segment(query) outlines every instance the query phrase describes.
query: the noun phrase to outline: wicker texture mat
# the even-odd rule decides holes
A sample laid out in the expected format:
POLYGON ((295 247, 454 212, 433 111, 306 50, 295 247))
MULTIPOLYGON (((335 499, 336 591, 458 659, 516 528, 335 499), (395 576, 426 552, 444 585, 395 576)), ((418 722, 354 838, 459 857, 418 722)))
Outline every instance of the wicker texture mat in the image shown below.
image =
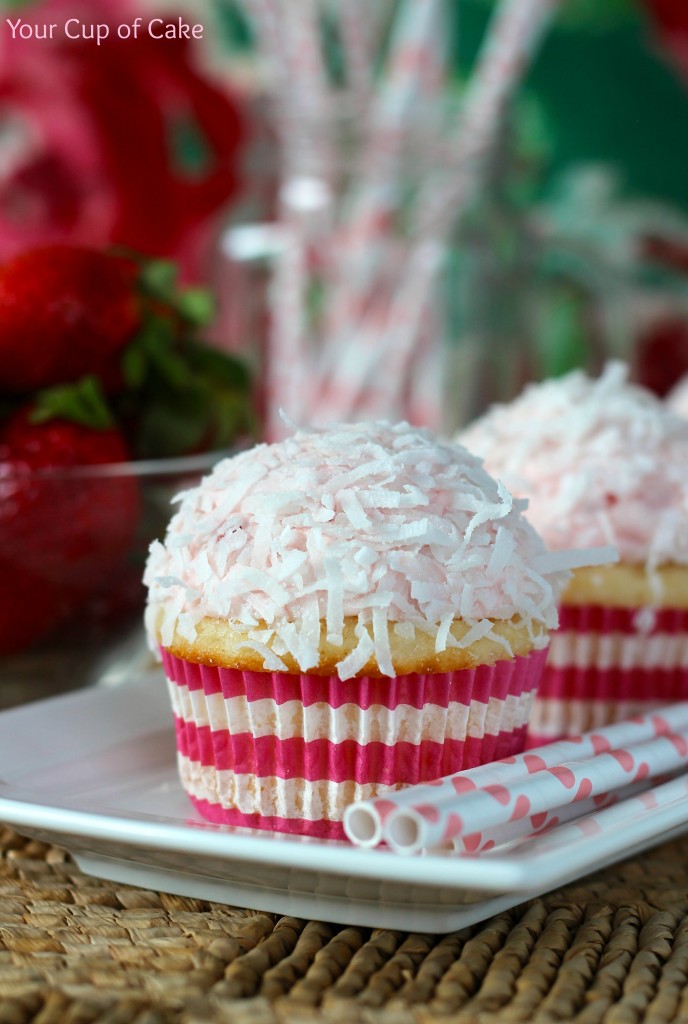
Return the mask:
POLYGON ((414 1024, 445 1020, 465 1024, 572 1021, 578 1024, 659 1024, 688 1021, 688 840, 680 840, 472 927, 442 937, 340 926, 277 916, 132 888, 83 876, 64 852, 23 838, 0 825, 0 1024, 202 1024, 219 1021, 234 1024, 301 1024, 306 1022, 414 1024))

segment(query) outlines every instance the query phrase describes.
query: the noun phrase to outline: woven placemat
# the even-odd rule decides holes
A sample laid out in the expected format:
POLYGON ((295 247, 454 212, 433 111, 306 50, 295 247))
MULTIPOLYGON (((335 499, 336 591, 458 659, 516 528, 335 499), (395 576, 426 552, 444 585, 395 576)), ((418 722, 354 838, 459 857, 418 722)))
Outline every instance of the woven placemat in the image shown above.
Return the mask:
POLYGON ((583 1024, 655 1024, 688 1021, 688 840, 676 841, 474 926, 442 937, 342 926, 278 916, 129 887, 84 876, 64 851, 23 838, 0 824, 0 1024, 205 1024, 210 1021, 237 1024, 298 1024, 321 1021, 343 1024, 418 1024, 446 1020, 462 1024, 573 1021, 583 1024))

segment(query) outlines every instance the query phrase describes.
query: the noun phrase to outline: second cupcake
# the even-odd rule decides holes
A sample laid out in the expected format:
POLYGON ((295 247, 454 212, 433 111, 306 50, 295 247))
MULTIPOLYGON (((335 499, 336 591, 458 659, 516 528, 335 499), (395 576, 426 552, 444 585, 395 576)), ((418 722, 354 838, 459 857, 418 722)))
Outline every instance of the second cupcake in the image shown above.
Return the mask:
POLYGON ((670 412, 653 394, 628 382, 626 366, 612 362, 598 380, 579 372, 529 387, 510 405, 496 406, 457 437, 485 460, 485 467, 516 494, 529 499, 527 515, 551 549, 609 543, 618 547, 620 564, 576 570, 562 598, 559 631, 553 635, 548 660, 531 721, 529 745, 579 733, 688 696, 688 424, 670 412))
POLYGON ((279 444, 260 446, 220 463, 198 488, 184 494, 163 542, 152 545, 145 577, 149 590, 147 621, 152 646, 161 649, 174 710, 181 782, 201 813, 215 821, 325 836, 342 836, 342 813, 348 803, 523 750, 528 717, 556 614, 557 596, 568 574, 552 571, 552 558, 507 491, 487 474, 476 458, 407 425, 378 423, 299 432, 279 444))

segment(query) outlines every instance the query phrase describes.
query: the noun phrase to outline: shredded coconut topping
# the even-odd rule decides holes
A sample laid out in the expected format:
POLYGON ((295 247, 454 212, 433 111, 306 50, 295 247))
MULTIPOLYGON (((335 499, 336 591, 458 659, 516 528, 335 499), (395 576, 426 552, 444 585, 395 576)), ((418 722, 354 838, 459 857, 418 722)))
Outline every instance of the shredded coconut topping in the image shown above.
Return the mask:
POLYGON ((688 374, 685 374, 674 386, 666 396, 664 400, 666 405, 671 411, 685 420, 688 420, 688 374))
POLYGON ((611 361, 596 380, 577 370, 562 378, 528 386, 516 400, 507 405, 497 405, 455 437, 456 441, 484 459, 486 469, 504 482, 513 493, 529 499, 527 515, 550 549, 614 544, 623 561, 653 567, 670 561, 688 565, 688 425, 650 392, 629 382, 627 366, 611 361))
POLYGON ((261 445, 219 463, 198 487, 180 496, 181 505, 169 524, 165 541, 152 543, 144 578, 150 594, 146 616, 151 646, 171 644, 176 628, 192 640, 195 622, 215 616, 247 628, 252 649, 264 653, 266 670, 273 667, 287 651, 304 672, 318 664, 321 619, 329 642, 341 645, 345 617, 356 619, 357 647, 343 654, 337 668, 341 679, 357 674, 373 654, 384 674, 394 674, 388 627, 407 637, 417 628, 434 637, 437 651, 457 644, 449 631, 452 620, 461 616, 471 627, 470 640, 492 634, 491 619, 508 620, 520 614, 531 631, 533 621, 556 627, 556 599, 569 574, 547 564, 551 556, 506 489, 486 473, 479 460, 460 447, 440 443, 427 431, 382 422, 339 426, 325 430, 302 430, 278 444, 261 445))

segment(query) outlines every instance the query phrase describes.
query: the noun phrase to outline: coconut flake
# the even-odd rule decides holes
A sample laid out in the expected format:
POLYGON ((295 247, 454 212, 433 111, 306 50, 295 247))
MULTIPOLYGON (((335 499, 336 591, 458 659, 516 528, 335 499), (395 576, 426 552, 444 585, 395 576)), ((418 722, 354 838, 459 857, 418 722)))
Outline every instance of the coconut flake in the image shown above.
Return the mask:
POLYGON ((493 625, 490 620, 485 619, 472 624, 466 634, 457 641, 457 647, 464 649, 471 646, 492 633, 493 625))
POLYGON ((370 659, 375 649, 373 641, 364 627, 359 623, 355 628, 355 634, 358 639, 358 644, 347 656, 338 663, 337 668, 339 677, 343 680, 350 678, 358 674, 370 659))
POLYGON ((371 521, 364 511, 354 491, 352 490, 343 490, 340 494, 340 501, 342 509, 354 529, 364 531, 370 529, 372 525, 371 521))
POLYGON ((509 562, 513 551, 514 540, 512 534, 501 525, 497 531, 495 541, 486 568, 486 578, 491 580, 499 577, 509 562))
POLYGON ((439 653, 445 650, 447 646, 447 640, 454 616, 449 614, 444 616, 440 623, 435 640, 435 652, 439 653))
POLYGON ((549 574, 562 572, 584 567, 590 567, 619 562, 619 551, 614 547, 610 545, 602 547, 587 549, 573 549, 565 551, 551 552, 544 553, 533 560, 532 565, 536 572, 549 574))
POLYGON ((373 639, 377 664, 381 672, 389 677, 395 675, 389 640, 388 627, 388 618, 385 609, 381 607, 374 607, 372 613, 373 639))
POLYGON ((325 558, 326 584, 317 588, 324 589, 327 596, 326 617, 327 638, 329 642, 340 646, 343 642, 344 604, 344 580, 340 564, 335 558, 325 558))
POLYGON ((263 660, 265 670, 269 671, 288 672, 287 666, 274 652, 270 647, 256 640, 245 640, 237 645, 240 649, 247 648, 252 650, 259 654, 263 660))
POLYGON ((357 550, 354 556, 354 561, 359 565, 363 567, 369 567, 377 562, 379 555, 372 547, 364 546, 357 550))

